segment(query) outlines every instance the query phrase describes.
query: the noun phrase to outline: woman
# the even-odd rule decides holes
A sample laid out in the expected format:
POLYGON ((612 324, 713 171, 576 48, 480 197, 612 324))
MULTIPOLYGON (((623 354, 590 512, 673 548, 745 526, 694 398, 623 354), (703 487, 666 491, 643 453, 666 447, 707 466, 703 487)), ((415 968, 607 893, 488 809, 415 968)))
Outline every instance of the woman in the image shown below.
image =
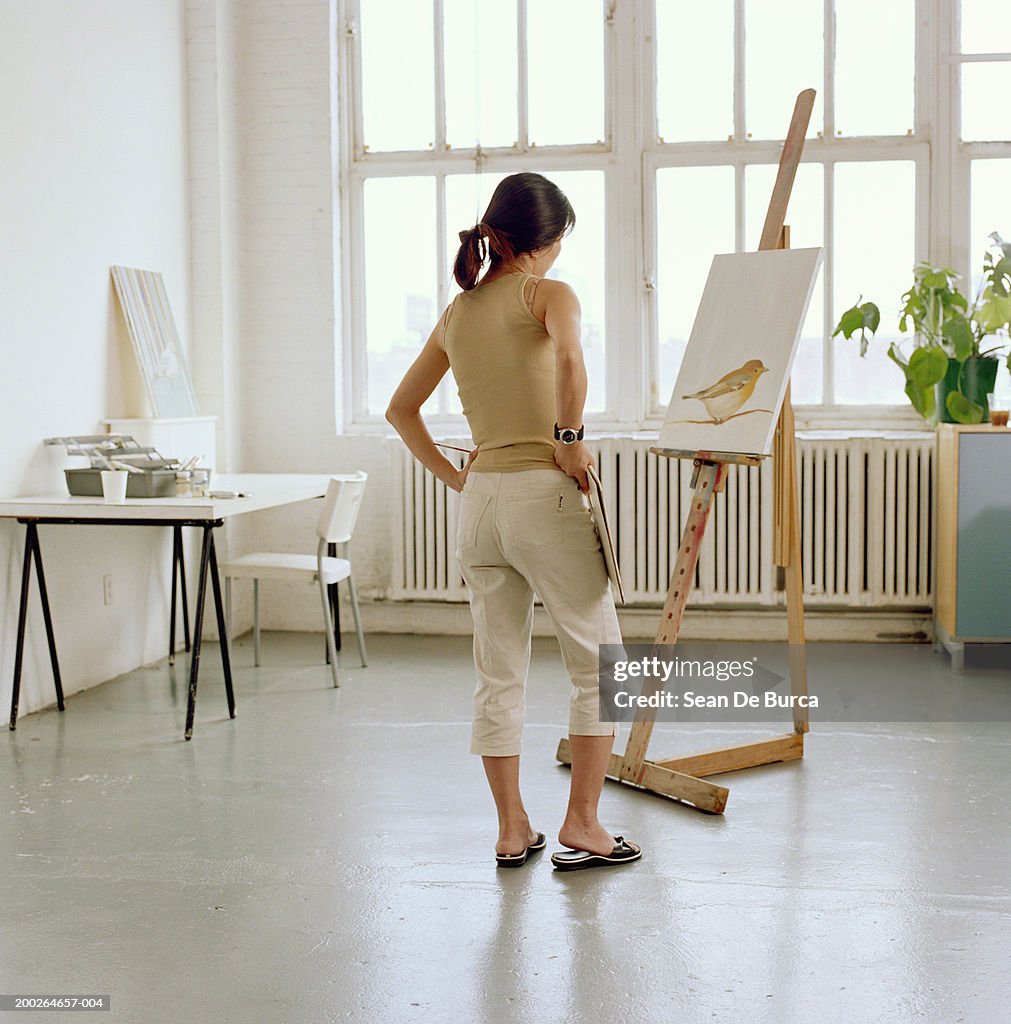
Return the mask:
POLYGON ((572 771, 569 803, 558 841, 570 850, 552 855, 554 867, 565 870, 628 862, 642 856, 638 847, 608 833, 598 821, 597 806, 615 734, 615 725, 598 720, 598 644, 622 642, 597 536, 584 495, 591 455, 582 440, 586 377, 580 344, 580 305, 571 287, 545 278, 576 218, 561 189, 538 174, 521 172, 500 182, 480 223, 462 233, 453 273, 463 292, 449 305, 392 399, 386 415, 417 459, 449 487, 462 493, 456 554, 471 595, 477 676, 471 752, 481 755, 500 821, 495 861, 501 866, 519 866, 546 842, 543 834, 532 829, 519 790, 519 757, 535 592, 551 618, 572 683, 569 730, 572 771), (436 449, 419 411, 450 368, 476 445, 460 471, 436 449))

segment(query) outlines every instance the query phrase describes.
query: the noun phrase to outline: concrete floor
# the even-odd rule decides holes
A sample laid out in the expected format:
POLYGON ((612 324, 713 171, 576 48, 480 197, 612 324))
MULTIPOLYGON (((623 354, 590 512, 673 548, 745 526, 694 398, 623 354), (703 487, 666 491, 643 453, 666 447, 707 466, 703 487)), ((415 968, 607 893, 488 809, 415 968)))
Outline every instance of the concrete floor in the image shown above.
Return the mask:
MULTIPOLYGON (((235 644, 237 719, 228 721, 216 648, 205 650, 194 740, 183 742, 186 666, 155 665, 67 699, 67 711, 28 715, 5 741, 8 783, 3 788, 0 992, 112 995, 107 1021, 294 1024, 351 1020, 493 1024, 596 1021, 893 1024, 909 1021, 1003 1024, 1011 1018, 1011 739, 1011 672, 970 666, 961 684, 994 695, 988 723, 815 725, 803 761, 720 776, 732 790, 725 816, 716 816, 611 783, 604 789, 603 820, 645 849, 640 863, 613 870, 555 874, 544 854, 520 871, 495 870, 494 817, 479 761, 467 753, 472 672, 468 638, 374 636, 369 669, 356 668, 353 641, 345 644, 343 687, 330 688, 318 635, 266 634, 263 667, 253 670, 249 638, 235 644)), ((536 641, 532 668, 523 777, 528 808, 553 849, 569 775, 552 758, 566 719, 567 688, 553 641, 536 641)), ((923 646, 811 645, 815 671, 845 680, 918 681, 928 702, 952 685, 946 658, 923 646)), ((658 725, 651 752, 668 756, 724 745, 742 735, 711 723, 658 725)), ((68 1020, 63 1013, 21 1013, 18 1022, 68 1020)))

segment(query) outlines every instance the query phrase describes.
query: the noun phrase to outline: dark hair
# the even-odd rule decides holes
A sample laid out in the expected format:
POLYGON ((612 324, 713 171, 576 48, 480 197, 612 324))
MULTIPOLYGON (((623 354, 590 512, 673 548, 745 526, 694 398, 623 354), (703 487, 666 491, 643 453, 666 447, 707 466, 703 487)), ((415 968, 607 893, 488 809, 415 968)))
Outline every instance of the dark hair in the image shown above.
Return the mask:
POLYGON ((530 172, 522 172, 505 177, 497 187, 480 222, 475 227, 458 233, 461 243, 454 265, 454 278, 465 291, 474 289, 483 263, 489 258, 493 267, 503 262, 509 263, 518 256, 551 245, 575 225, 575 214, 567 198, 558 186, 541 175, 530 172))

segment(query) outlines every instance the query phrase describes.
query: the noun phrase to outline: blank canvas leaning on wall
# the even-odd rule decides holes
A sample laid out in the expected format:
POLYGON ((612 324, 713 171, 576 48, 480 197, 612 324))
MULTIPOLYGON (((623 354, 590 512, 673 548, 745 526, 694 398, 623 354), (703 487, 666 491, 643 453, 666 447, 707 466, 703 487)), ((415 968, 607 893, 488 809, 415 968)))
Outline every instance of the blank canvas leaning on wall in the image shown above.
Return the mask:
POLYGON ((113 265, 111 272, 152 406, 156 417, 184 417, 199 415, 194 388, 186 365, 161 273, 113 265))
POLYGON ((659 439, 660 447, 677 450, 768 455, 804 321, 822 259, 821 247, 718 255, 714 258, 659 439))

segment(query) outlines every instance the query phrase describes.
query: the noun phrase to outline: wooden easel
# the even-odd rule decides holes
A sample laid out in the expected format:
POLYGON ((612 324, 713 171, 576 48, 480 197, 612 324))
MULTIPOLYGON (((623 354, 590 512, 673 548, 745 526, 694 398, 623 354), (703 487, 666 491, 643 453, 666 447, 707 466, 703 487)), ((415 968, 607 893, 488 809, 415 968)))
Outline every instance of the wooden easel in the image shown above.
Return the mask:
MULTIPOLYGON (((655 709, 639 709, 623 755, 611 754, 607 777, 665 796, 688 802, 703 810, 722 814, 729 794, 728 788, 708 781, 706 777, 765 764, 798 759, 803 756, 803 736, 809 729, 807 708, 794 707, 793 732, 763 740, 675 758, 648 761, 646 754, 655 719, 655 709)), ((785 571, 791 690, 795 696, 807 696, 803 609, 803 590, 795 428, 788 384, 777 425, 773 450, 774 476, 774 521, 773 562, 785 571)), ((716 492, 724 488, 728 464, 759 465, 762 457, 734 453, 685 451, 653 447, 650 452, 665 458, 691 458, 694 464, 692 502, 654 643, 669 645, 676 643, 711 506, 716 492)), ((758 250, 789 248, 789 229, 784 222, 814 102, 815 90, 806 90, 797 96, 758 250)), ((568 739, 561 739, 555 758, 563 764, 572 764, 568 739)))

